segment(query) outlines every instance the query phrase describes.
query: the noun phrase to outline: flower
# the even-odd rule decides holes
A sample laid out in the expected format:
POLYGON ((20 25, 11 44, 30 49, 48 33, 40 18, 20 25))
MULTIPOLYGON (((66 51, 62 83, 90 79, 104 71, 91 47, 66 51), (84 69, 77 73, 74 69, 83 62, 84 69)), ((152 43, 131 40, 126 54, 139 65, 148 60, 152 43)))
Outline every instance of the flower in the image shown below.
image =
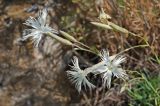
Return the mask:
POLYGON ((104 88, 106 85, 109 89, 111 85, 111 80, 112 76, 114 76, 118 78, 125 79, 128 77, 128 76, 125 71, 125 70, 122 69, 120 64, 124 62, 126 58, 123 56, 118 55, 114 56, 109 56, 109 52, 106 52, 104 49, 101 53, 101 57, 102 61, 101 60, 100 65, 96 65, 99 66, 95 68, 93 72, 93 73, 97 73, 102 74, 103 84, 104 88))
POLYGON ((75 86, 79 93, 81 91, 82 85, 85 87, 86 90, 86 86, 88 86, 90 90, 96 87, 91 83, 88 81, 86 77, 88 73, 86 72, 84 71, 86 70, 81 70, 79 66, 78 59, 77 57, 74 57, 72 61, 73 65, 72 67, 71 65, 71 70, 73 71, 67 71, 67 73, 71 82, 74 84, 75 84, 75 86))
POLYGON ((53 33, 57 34, 59 32, 57 31, 54 29, 53 29, 50 27, 49 26, 47 23, 46 25, 47 11, 46 9, 42 9, 44 10, 40 11, 38 16, 36 20, 35 18, 30 16, 25 22, 24 24, 28 26, 32 27, 32 29, 28 29, 24 30, 23 35, 24 35, 22 39, 23 40, 25 40, 31 37, 33 42, 34 42, 34 44, 37 48, 39 44, 39 43, 42 38, 43 34, 50 32, 53 33))

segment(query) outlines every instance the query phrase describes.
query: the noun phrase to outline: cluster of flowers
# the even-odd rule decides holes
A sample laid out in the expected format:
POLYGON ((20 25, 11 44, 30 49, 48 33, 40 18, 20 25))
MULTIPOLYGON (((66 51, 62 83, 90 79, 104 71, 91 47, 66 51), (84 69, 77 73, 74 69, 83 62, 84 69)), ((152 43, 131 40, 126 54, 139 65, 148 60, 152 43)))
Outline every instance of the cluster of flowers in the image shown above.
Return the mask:
POLYGON ((98 63, 92 66, 85 69, 84 70, 80 69, 78 62, 78 58, 76 57, 74 57, 72 61, 73 65, 72 67, 71 65, 71 71, 67 71, 69 77, 72 83, 76 85, 75 86, 79 93, 81 91, 82 85, 86 88, 86 86, 88 86, 90 90, 96 87, 95 86, 87 80, 87 76, 90 72, 91 73, 95 75, 101 74, 103 84, 103 88, 104 87, 108 86, 106 87, 110 88, 111 84, 111 80, 112 76, 114 76, 118 78, 120 78, 124 80, 128 78, 128 76, 125 71, 125 70, 122 69, 120 64, 124 62, 126 58, 124 56, 118 55, 109 56, 109 52, 104 50, 103 49, 100 55, 101 55, 101 62, 98 63))
MULTIPOLYGON (((125 61, 126 58, 123 56, 119 55, 109 56, 109 52, 104 50, 102 50, 101 54, 100 52, 101 62, 98 63, 94 65, 83 70, 79 67, 78 57, 74 57, 72 61, 73 65, 72 67, 71 65, 71 70, 69 71, 67 71, 69 78, 73 84, 75 84, 76 89, 80 92, 82 88, 82 86, 87 87, 89 87, 90 90, 96 87, 94 85, 88 81, 87 76, 90 73, 96 75, 100 74, 102 77, 103 86, 106 87, 106 85, 109 89, 111 85, 111 80, 112 76, 123 79, 126 79, 128 76, 125 71, 121 68, 120 64, 125 61)), ((24 35, 22 38, 22 40, 27 40, 25 39, 31 38, 35 46, 38 47, 39 43, 44 35, 49 35, 54 38, 60 41, 69 45, 72 44, 71 42, 58 36, 57 34, 59 34, 59 31, 56 30, 51 28, 47 23, 46 25, 47 11, 48 10, 44 9, 43 10, 39 12, 39 16, 36 18, 30 17, 29 20, 28 18, 24 24, 32 28, 33 29, 27 29, 24 31, 24 35)), ((68 35, 67 34, 67 38, 68 38, 72 41, 76 41, 74 38, 68 35)))

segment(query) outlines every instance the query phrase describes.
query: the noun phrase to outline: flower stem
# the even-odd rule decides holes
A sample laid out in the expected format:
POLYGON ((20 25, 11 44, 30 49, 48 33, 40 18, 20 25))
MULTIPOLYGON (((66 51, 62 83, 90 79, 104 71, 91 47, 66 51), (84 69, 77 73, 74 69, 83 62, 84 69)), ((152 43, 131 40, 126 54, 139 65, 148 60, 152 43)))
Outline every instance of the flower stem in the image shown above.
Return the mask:
POLYGON ((49 32, 47 33, 46 34, 60 42, 64 44, 72 46, 74 44, 68 40, 67 40, 56 35, 52 33, 49 32))

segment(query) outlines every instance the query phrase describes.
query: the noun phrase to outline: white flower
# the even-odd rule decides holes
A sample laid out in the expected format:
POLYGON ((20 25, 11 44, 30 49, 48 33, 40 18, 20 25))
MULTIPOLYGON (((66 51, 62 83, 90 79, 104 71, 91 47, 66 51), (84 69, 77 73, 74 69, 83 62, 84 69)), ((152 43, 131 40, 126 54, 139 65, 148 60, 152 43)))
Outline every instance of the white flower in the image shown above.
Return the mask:
POLYGON ((50 32, 53 33, 57 34, 59 32, 57 31, 54 29, 53 29, 50 27, 49 26, 47 23, 46 25, 47 11, 46 9, 42 9, 44 10, 40 11, 38 16, 37 19, 33 17, 29 16, 31 17, 27 19, 24 24, 28 26, 32 27, 32 29, 26 29, 23 34, 25 35, 23 36, 22 40, 25 40, 31 37, 33 42, 34 42, 34 44, 37 48, 40 41, 42 38, 43 34, 50 32))
POLYGON ((78 59, 77 57, 74 57, 72 61, 73 65, 72 67, 71 65, 71 70, 73 71, 67 71, 67 73, 69 77, 69 78, 74 85, 75 83, 75 86, 79 93, 80 92, 83 85, 85 88, 86 90, 86 86, 88 86, 90 90, 96 87, 86 79, 88 78, 86 78, 88 73, 86 72, 84 71, 86 70, 81 70, 79 66, 78 59))
POLYGON ((103 84, 104 88, 107 84, 107 87, 110 88, 111 84, 111 80, 112 76, 114 76, 118 78, 125 79, 128 77, 128 76, 125 71, 125 70, 122 69, 120 65, 120 64, 124 62, 126 58, 123 56, 121 56, 117 55, 119 56, 114 56, 114 59, 112 55, 110 58, 109 53, 110 52, 106 52, 104 49, 101 54, 101 57, 102 61, 99 66, 94 69, 93 73, 98 73, 102 74, 103 84))

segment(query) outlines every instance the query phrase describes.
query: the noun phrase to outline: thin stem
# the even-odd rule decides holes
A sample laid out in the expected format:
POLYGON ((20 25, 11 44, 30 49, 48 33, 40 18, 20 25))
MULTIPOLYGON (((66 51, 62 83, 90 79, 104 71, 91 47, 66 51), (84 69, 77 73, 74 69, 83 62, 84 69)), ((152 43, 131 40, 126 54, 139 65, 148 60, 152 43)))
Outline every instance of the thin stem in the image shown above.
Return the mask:
POLYGON ((145 42, 148 46, 150 44, 142 37, 133 33, 129 31, 129 34, 133 36, 138 37, 145 41, 145 42))
POLYGON ((148 47, 150 45, 135 45, 137 46, 133 46, 124 50, 117 54, 118 55, 130 50, 135 48, 142 47, 148 47))
POLYGON ((77 43, 89 49, 90 49, 90 47, 78 41, 75 43, 77 43))
POLYGON ((89 52, 97 55, 97 53, 95 53, 95 52, 81 47, 75 44, 72 45, 76 47, 80 49, 78 50, 81 50, 89 52))
POLYGON ((74 44, 68 40, 67 40, 56 35, 52 33, 49 32, 45 34, 51 37, 64 44, 72 46, 74 44))

